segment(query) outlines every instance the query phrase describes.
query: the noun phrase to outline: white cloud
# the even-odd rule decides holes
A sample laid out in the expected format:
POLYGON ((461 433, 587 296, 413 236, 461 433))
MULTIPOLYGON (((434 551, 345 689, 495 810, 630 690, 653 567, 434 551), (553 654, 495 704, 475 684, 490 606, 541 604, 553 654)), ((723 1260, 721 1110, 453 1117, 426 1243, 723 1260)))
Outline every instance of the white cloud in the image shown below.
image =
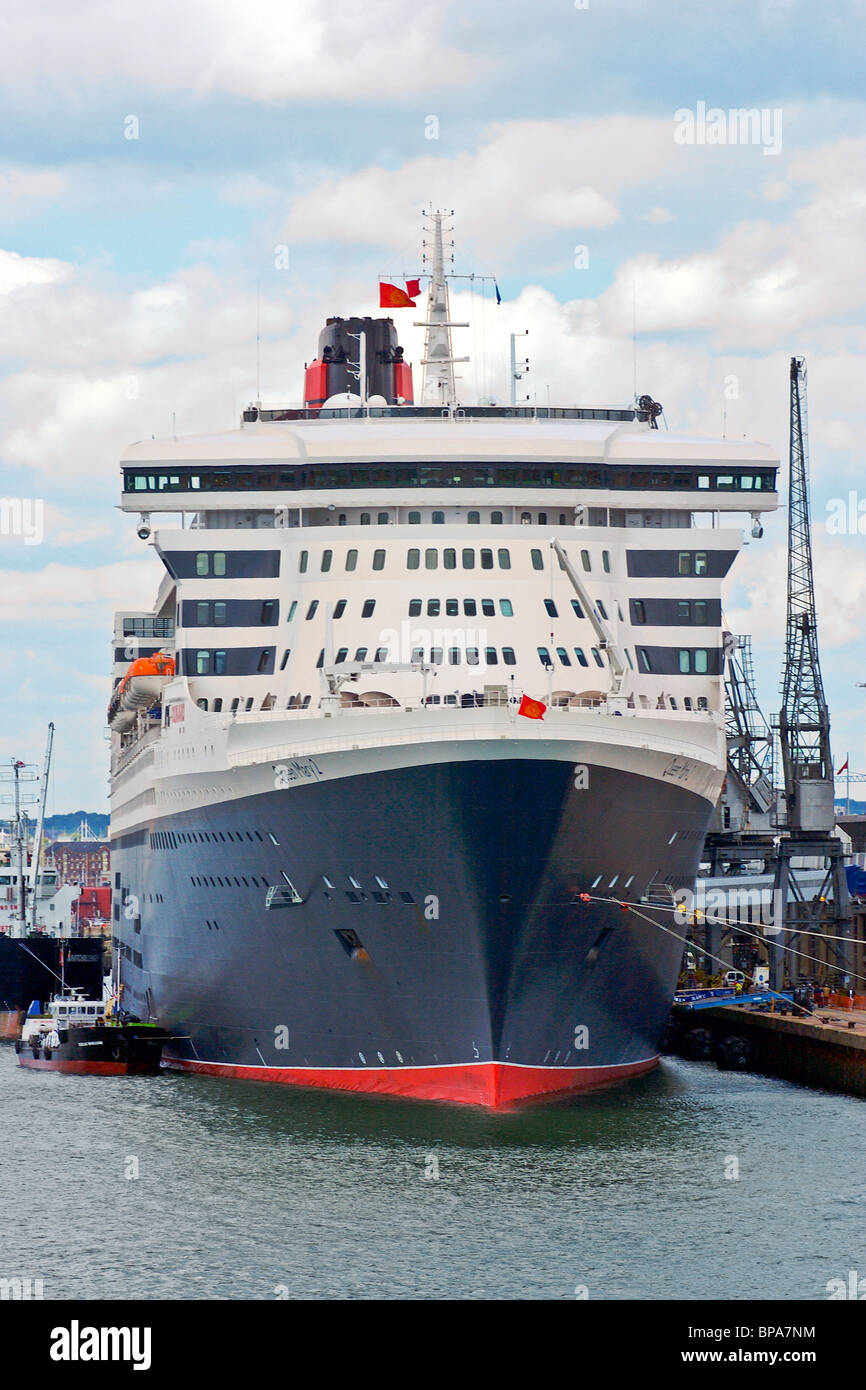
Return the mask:
MULTIPOLYGON (((490 64, 483 56, 463 54, 449 38, 449 5, 443 0, 416 0, 410 11, 396 0, 368 0, 362 5, 322 6, 313 0, 259 0, 253 5, 239 5, 236 0, 151 0, 145 5, 136 0, 79 0, 73 8, 62 0, 44 0, 21 11, 4 29, 0 60, 0 80, 8 91, 43 89, 77 98, 98 85, 139 91, 144 87, 205 97, 215 94, 263 103, 281 103, 323 98, 347 104, 407 96, 417 90, 420 74, 444 88, 473 80, 490 64)), ((143 133, 148 118, 140 111, 143 133)))
POLYGON ((16 291, 32 286, 48 285, 56 283, 67 278, 71 272, 71 267, 62 261, 44 258, 26 257, 12 251, 0 249, 0 295, 10 295, 16 291))
POLYGON ((677 215, 667 208, 662 206, 655 206, 647 213, 642 215, 640 220, 656 225, 662 225, 677 220, 677 215))
POLYGON ((134 609, 151 605, 163 569, 155 556, 92 567, 62 565, 53 561, 37 572, 0 568, 0 622, 24 626, 34 632, 60 624, 91 629, 94 625, 103 628, 107 639, 111 630, 111 618, 115 608, 134 609))

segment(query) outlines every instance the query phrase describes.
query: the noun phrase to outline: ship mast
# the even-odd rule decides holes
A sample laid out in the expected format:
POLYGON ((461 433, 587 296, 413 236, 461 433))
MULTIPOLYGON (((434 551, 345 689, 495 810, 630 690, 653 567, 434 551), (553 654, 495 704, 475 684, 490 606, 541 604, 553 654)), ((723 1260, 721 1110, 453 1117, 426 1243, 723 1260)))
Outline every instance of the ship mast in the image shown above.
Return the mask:
MULTIPOLYGON (((433 225, 424 228, 433 236, 432 255, 428 258, 425 241, 424 263, 430 262, 430 278, 427 321, 422 325, 426 328, 424 356, 422 362, 424 369, 422 392, 422 403, 453 407, 456 403, 456 394, 454 368, 455 363, 469 361, 468 357, 454 358, 452 351, 451 328, 470 326, 451 322, 449 316, 449 299, 443 240, 443 219, 450 215, 439 210, 431 211, 427 214, 433 225)), ((453 231, 453 225, 444 230, 453 231)))

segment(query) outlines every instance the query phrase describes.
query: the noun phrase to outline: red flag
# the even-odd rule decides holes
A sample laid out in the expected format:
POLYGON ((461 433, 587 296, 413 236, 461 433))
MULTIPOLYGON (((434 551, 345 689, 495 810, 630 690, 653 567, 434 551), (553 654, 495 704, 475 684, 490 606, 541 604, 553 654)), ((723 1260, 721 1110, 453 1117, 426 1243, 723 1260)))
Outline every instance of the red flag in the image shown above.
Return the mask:
POLYGON ((406 280, 406 289, 407 295, 414 299, 420 295, 420 280, 416 279, 406 280))
POLYGON ((392 284, 385 282, 380 282, 380 308, 416 307, 414 301, 410 296, 411 293, 419 294, 419 289, 411 290, 412 286, 418 285, 418 281, 409 281, 406 287, 410 289, 409 293, 392 284))
POLYGON ((849 765, 849 761, 846 757, 846 760, 842 767, 838 768, 837 776, 848 769, 849 765))
POLYGON ((537 719, 543 719, 547 706, 542 702, 523 695, 518 711, 518 714, 528 718, 537 719))

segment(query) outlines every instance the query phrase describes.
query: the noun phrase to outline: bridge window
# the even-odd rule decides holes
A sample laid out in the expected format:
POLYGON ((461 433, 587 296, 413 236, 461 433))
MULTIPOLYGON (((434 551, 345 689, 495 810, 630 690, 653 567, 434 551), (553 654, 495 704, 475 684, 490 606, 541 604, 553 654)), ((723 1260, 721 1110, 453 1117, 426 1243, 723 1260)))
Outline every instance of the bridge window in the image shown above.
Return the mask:
POLYGON ((489 549, 482 549, 480 553, 481 561, 481 568, 485 570, 492 570, 494 565, 493 558, 493 552, 489 549))
POLYGON ((581 561, 584 571, 589 572, 591 571, 591 563, 588 550, 582 549, 580 553, 581 555, 581 561))
POLYGON ((209 553, 201 552, 196 554, 196 575, 203 578, 209 574, 209 553))
POLYGON ((371 525, 371 514, 368 512, 362 512, 360 515, 360 525, 371 525))
POLYGON ((384 569, 385 561, 385 549, 375 549, 373 557, 373 565, 372 567, 374 571, 380 571, 384 569))
MULTIPOLYGON (((263 673, 267 671, 272 653, 272 649, 266 648, 261 650, 257 668, 259 673, 263 673)), ((225 653, 218 653, 214 654, 217 659, 221 656, 225 659, 225 653)))
POLYGON ((537 571, 542 571, 544 567, 542 553, 540 549, 533 548, 531 551, 531 560, 533 569, 537 571))
POLYGON ((696 674, 706 674, 708 670, 708 652, 704 649, 697 649, 694 653, 694 669, 696 674))
POLYGON ((205 675, 209 673, 210 669, 211 655, 210 651, 198 651, 196 654, 196 675, 205 675))
POLYGON ((356 570, 357 564, 358 553, 357 549, 350 549, 347 553, 345 567, 346 572, 352 572, 356 570))
POLYGON ((491 512, 491 524, 503 524, 503 511, 495 510, 491 512))
POLYGON ((417 570, 420 565, 420 550, 416 548, 410 548, 407 553, 407 570, 417 570))
POLYGON ((697 625, 705 625, 709 622, 708 615, 708 605, 706 601, 696 600, 693 604, 693 622, 697 625))
MULTIPOLYGON (((269 625, 274 616, 275 604, 275 600, 266 600, 262 602, 260 617, 260 625, 269 625)), ((225 618, 225 604, 219 605, 215 604, 215 611, 214 618, 216 624, 217 620, 216 611, 218 606, 223 608, 223 623, 225 618)))
POLYGON ((425 568, 428 570, 434 570, 438 568, 438 550, 434 548, 427 548, 425 551, 425 568))
POLYGON ((508 549, 504 548, 500 548, 497 552, 499 567, 507 570, 511 568, 510 553, 508 549))
POLYGON ((687 649, 680 649, 678 655, 679 672, 683 674, 688 674, 691 670, 691 652, 687 649))
POLYGON ((209 624, 210 608, 209 602, 198 602, 196 606, 196 619, 197 625, 205 626, 209 624))
POLYGON ((377 515, 377 522, 381 525, 387 525, 389 522, 389 513, 386 511, 380 511, 377 515))
MULTIPOLYGON (((227 662, 227 655, 225 650, 216 650, 214 653, 214 674, 223 676, 226 672, 227 662)), ((262 669, 260 660, 259 670, 262 669)))
POLYGON ((323 551, 321 558, 321 572, 325 573, 329 571, 331 567, 332 557, 333 552, 329 548, 323 551))
POLYGON ((466 548, 462 550, 462 566, 464 569, 471 570, 475 568, 475 554, 474 549, 466 548))
POLYGON ((694 572, 696 576, 706 574, 708 566, 707 561, 707 552, 696 552, 694 559, 694 572))
POLYGON ((691 620, 691 604, 689 600, 679 600, 677 606, 677 614, 679 622, 689 624, 691 620))
POLYGON ((456 570, 456 550, 452 548, 446 548, 443 552, 443 567, 447 570, 456 570))
POLYGON ((467 520, 468 524, 480 524, 480 512, 476 510, 470 510, 467 515, 467 520))
POLYGON ((408 513, 408 520, 409 524, 420 524, 421 520, 421 515, 420 511, 413 510, 408 513))
POLYGON ((444 511, 438 510, 434 510, 432 513, 432 520, 433 524, 444 524, 445 519, 445 515, 444 511))

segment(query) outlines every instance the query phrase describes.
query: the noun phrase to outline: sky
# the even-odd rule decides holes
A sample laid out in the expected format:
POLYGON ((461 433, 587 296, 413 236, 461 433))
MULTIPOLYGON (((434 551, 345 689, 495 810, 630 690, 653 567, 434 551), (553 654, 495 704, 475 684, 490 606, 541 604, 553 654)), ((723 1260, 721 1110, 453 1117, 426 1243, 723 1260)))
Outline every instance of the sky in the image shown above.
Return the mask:
MULTIPOLYGON (((423 206, 454 208, 455 269, 478 279, 458 283, 451 314, 474 324, 454 346, 471 356, 461 387, 467 399, 507 399, 509 333, 526 330, 530 372, 520 390, 544 403, 630 404, 636 386, 662 402, 669 429, 764 440, 787 462, 788 358, 807 358, 814 546, 821 646, 836 762, 866 772, 862 643, 866 629, 866 485, 862 481, 865 345, 866 109, 862 80, 866 0, 730 0, 724 7, 676 0, 567 0, 322 4, 306 0, 76 0, 36 0, 3 23, 0 50, 0 760, 40 761, 49 718, 57 725, 51 811, 107 809, 111 613, 151 603, 161 566, 119 510, 121 452, 136 438, 232 429, 257 388, 256 323, 260 323, 260 389, 265 402, 296 403, 326 315, 377 312, 377 278, 417 272, 423 206), (757 110, 759 123, 742 130, 730 111, 757 110), (503 301, 496 307, 487 275, 496 275, 503 301)), ((726 595, 727 626, 752 635, 761 704, 776 712, 784 631, 785 517, 781 510, 741 555, 726 595)), ((410 310, 397 323, 409 359, 422 356, 410 310)))

